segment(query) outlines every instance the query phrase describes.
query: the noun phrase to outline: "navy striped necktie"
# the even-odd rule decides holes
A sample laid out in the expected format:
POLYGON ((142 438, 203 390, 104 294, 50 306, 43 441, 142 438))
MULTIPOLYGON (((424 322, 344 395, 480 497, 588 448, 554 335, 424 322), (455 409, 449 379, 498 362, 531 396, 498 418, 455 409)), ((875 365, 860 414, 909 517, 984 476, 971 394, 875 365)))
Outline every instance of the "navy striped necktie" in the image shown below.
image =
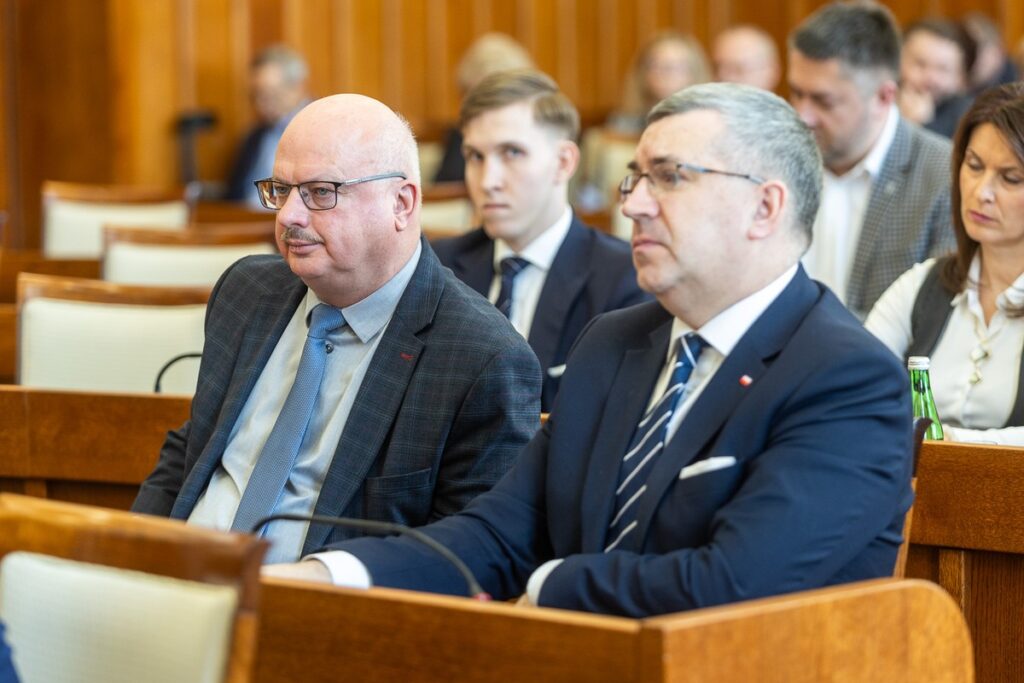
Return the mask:
POLYGON ((620 465, 619 485, 616 491, 615 514, 608 528, 606 552, 616 549, 636 549, 635 527, 638 501, 646 490, 646 481, 658 455, 664 450, 668 424, 684 393, 685 386, 706 343, 698 334, 691 332, 677 341, 673 370, 665 390, 659 399, 640 421, 620 465))
POLYGON ((499 294, 495 304, 499 311, 507 317, 510 317, 514 281, 521 271, 529 265, 529 261, 520 257, 506 257, 501 260, 500 265, 501 284, 499 294))

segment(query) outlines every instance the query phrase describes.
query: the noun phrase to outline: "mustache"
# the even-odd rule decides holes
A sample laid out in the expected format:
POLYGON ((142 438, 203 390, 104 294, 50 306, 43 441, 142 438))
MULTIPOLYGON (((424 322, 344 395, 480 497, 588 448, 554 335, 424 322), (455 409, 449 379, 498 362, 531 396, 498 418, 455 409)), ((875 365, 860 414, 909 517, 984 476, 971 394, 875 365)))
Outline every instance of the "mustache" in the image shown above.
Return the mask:
POLYGON ((280 237, 282 241, 290 241, 290 240, 322 244, 323 240, 313 232, 298 227, 290 226, 283 230, 280 237))

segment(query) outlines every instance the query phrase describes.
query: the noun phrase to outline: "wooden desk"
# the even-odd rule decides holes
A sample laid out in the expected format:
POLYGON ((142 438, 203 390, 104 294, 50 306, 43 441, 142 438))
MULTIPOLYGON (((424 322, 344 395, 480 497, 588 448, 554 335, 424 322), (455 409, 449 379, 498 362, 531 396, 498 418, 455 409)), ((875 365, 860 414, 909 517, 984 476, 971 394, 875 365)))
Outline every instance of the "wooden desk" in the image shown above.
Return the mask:
POLYGON ((906 576, 930 579, 945 588, 960 606, 972 634, 978 682, 998 683, 1024 680, 1024 594, 1024 449, 966 444, 925 442, 917 468, 918 483, 906 576))
POLYGON ((820 681, 938 683, 972 680, 970 641, 963 619, 948 596, 931 583, 886 579, 638 621, 548 609, 525 609, 502 603, 480 603, 466 599, 382 589, 364 592, 263 578, 260 632, 257 648, 256 682, 269 683, 301 680, 313 683, 343 680, 388 682, 433 681, 472 683, 479 681, 708 682, 816 683, 820 681))
POLYGON ((158 396, 52 391, 13 386, 0 386, 0 490, 59 500, 123 509, 129 509, 140 484, 155 465, 167 431, 179 427, 188 417, 191 398, 178 396, 158 396))

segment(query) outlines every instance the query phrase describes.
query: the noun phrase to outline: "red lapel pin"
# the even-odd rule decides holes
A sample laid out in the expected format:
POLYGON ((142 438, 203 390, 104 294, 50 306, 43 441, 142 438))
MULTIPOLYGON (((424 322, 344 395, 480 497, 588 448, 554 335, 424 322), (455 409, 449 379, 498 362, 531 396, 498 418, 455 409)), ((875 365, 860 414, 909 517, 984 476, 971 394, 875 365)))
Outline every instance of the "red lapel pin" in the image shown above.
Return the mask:
POLYGON ((749 386, 753 380, 751 376, 744 374, 739 379, 739 384, 744 387, 749 386))
POLYGON ((404 352, 400 352, 400 357, 404 360, 408 362, 413 360, 414 356, 410 354, 404 352))

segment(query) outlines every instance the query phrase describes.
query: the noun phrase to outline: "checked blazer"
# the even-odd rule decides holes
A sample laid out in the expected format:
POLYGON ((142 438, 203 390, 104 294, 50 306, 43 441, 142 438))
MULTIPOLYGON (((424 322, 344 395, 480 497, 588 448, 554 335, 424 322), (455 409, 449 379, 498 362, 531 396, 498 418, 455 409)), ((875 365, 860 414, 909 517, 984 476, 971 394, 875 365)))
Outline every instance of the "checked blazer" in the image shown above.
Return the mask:
MULTIPOLYGON (((897 126, 895 137, 878 176, 873 182, 847 288, 846 303, 849 309, 863 319, 880 296, 899 276, 913 265, 934 256, 941 255, 955 248, 955 238, 952 230, 950 196, 950 141, 909 122, 901 117, 897 126)), ((822 226, 828 227, 827 217, 822 226)))
MULTIPOLYGON (((442 267, 424 241, 420 261, 374 354, 325 477, 315 509, 317 515, 348 516, 418 525, 455 513, 501 478, 538 427, 540 374, 533 352, 502 315, 442 267)), ((198 385, 187 424, 168 434, 156 467, 140 488, 132 510, 183 519, 188 517, 219 464, 233 427, 257 380, 307 288, 279 256, 253 256, 238 261, 221 278, 210 297, 206 321, 206 337, 198 385)), ((311 525, 302 555, 359 532, 311 525)))

